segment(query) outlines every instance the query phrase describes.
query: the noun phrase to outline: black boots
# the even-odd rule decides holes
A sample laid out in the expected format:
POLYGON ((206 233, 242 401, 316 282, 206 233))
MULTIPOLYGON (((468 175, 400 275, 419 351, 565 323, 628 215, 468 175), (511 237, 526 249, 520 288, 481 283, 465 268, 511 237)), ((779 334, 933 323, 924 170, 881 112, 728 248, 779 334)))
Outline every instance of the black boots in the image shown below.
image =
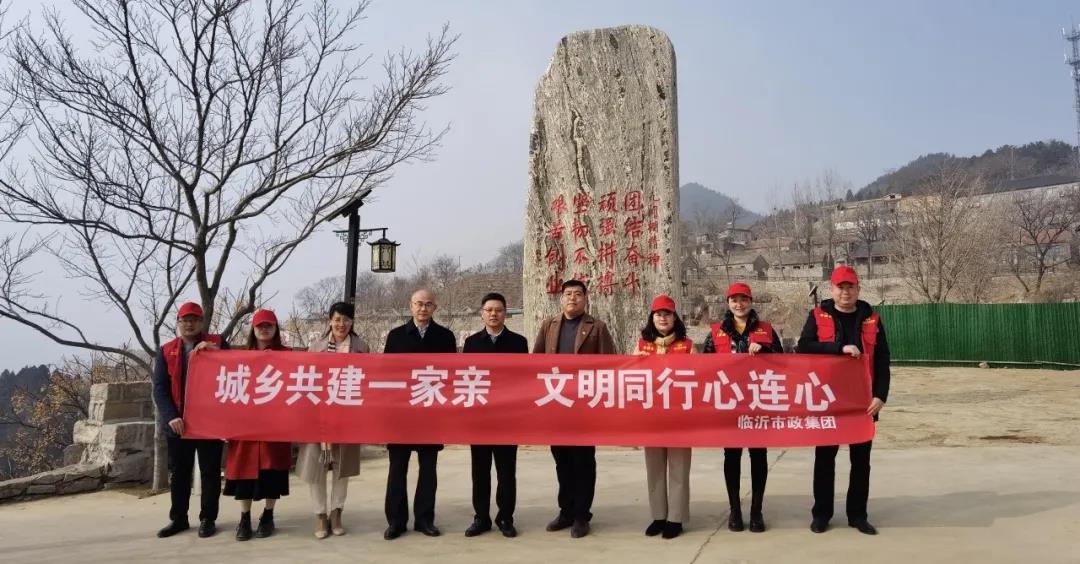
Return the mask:
POLYGON ((237 527, 235 537, 237 541, 246 541, 252 538, 253 534, 251 523, 250 512, 242 512, 239 523, 237 527))

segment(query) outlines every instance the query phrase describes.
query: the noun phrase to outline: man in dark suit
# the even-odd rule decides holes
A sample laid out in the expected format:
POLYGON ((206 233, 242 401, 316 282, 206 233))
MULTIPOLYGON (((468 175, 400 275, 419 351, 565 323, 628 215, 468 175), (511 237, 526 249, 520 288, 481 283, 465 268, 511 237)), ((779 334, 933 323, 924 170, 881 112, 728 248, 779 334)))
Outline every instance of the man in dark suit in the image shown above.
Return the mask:
MULTIPOLYGON (((588 306, 587 287, 580 280, 568 280, 562 284, 561 313, 544 321, 541 325, 533 349, 533 353, 586 354, 617 354, 615 343, 606 325, 585 312, 588 306)), ((547 531, 558 531, 570 527, 572 539, 585 536, 590 532, 591 508, 595 491, 596 469, 595 446, 553 446, 551 450, 556 464, 556 470, 559 487, 558 493, 559 515, 546 526, 547 531)))
MULTIPOLYGON (((491 530, 492 524, 490 515, 491 465, 494 460, 498 482, 495 500, 499 509, 494 522, 505 537, 514 537, 518 534, 513 523, 513 516, 516 500, 516 445, 472 445, 471 449, 472 495, 475 514, 474 521, 465 532, 465 536, 472 537, 491 530)), ((481 317, 486 328, 465 338, 463 353, 529 353, 527 339, 505 327, 506 311, 506 300, 500 293, 489 293, 481 299, 481 317)))
MULTIPOLYGON (((389 465, 385 509, 388 526, 384 533, 384 538, 391 541, 406 532, 408 517, 407 472, 412 451, 417 451, 419 471, 414 498, 414 530, 428 536, 438 536, 442 533, 434 524, 434 513, 437 483, 436 467, 438 454, 444 445, 432 444, 388 444, 389 465)), ((410 299, 411 319, 404 324, 391 330, 387 336, 384 353, 457 353, 456 338, 450 330, 436 323, 431 317, 437 308, 436 298, 432 292, 423 289, 415 291, 410 299)))

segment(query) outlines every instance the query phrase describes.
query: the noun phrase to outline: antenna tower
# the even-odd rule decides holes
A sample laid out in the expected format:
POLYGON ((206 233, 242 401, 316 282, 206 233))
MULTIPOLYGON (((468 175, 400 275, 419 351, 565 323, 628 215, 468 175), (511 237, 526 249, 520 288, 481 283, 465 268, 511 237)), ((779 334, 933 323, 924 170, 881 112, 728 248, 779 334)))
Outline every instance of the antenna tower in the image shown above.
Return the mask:
POLYGON ((1080 170, 1080 26, 1073 25, 1069 30, 1063 29, 1062 31, 1064 39, 1070 44, 1070 49, 1066 50, 1065 55, 1065 63, 1071 67, 1071 73, 1074 83, 1074 105, 1077 115, 1077 165, 1080 170))

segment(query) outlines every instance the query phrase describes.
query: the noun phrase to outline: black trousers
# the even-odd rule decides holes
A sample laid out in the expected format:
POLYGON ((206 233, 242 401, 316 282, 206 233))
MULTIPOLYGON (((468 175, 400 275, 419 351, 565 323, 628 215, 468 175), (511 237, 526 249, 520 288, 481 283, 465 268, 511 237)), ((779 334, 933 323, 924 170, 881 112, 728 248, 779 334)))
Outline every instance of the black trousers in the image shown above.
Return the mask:
POLYGON ((388 445, 389 466, 385 504, 385 513, 388 524, 404 528, 407 524, 409 518, 407 480, 408 469, 411 453, 415 450, 418 456, 419 470, 413 505, 414 523, 433 525, 437 483, 437 473, 436 469, 438 453, 442 447, 438 445, 388 445))
POLYGON ((496 523, 512 523, 516 502, 516 458, 518 446, 514 445, 473 445, 471 449, 472 499, 476 519, 490 524, 491 466, 494 459, 497 479, 496 501, 498 512, 495 519, 496 523))
MULTIPOLYGON (((763 448, 749 448, 749 454, 751 473, 751 486, 752 490, 751 503, 751 515, 758 515, 762 513, 764 493, 768 474, 767 449, 763 448)), ((742 448, 724 448, 724 473, 729 502, 732 513, 741 513, 740 486, 741 472, 742 448)))
POLYGON ((221 471, 223 444, 221 440, 189 439, 167 436, 167 449, 169 461, 171 505, 169 513, 170 520, 179 521, 187 521, 191 493, 194 464, 197 454, 200 466, 201 486, 201 506, 199 519, 217 520, 221 487, 221 471))
POLYGON ((558 503, 561 516, 576 519, 592 520, 591 508, 595 494, 596 472, 595 446, 552 446, 551 451, 555 461, 558 484, 558 503))
MULTIPOLYGON (((866 519, 868 515, 867 510, 869 491, 871 441, 862 443, 849 445, 849 454, 851 466, 846 504, 846 513, 849 521, 866 519)), ((834 514, 835 460, 840 446, 817 446, 815 454, 813 485, 814 503, 811 515, 816 519, 830 520, 834 514)))

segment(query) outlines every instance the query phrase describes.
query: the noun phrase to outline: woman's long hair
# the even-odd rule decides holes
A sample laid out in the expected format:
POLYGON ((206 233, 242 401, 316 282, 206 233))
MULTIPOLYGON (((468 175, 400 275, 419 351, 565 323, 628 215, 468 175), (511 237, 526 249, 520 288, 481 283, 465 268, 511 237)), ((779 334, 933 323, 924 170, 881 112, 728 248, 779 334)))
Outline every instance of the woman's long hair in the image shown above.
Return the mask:
MULTIPOLYGON (((641 331, 641 335, 644 340, 652 342, 661 337, 661 335, 655 325, 653 318, 653 312, 649 312, 647 323, 641 331)), ((676 335, 675 340, 678 341, 685 339, 687 335, 687 331, 684 323, 677 312, 673 312, 674 318, 672 334, 676 335)))

